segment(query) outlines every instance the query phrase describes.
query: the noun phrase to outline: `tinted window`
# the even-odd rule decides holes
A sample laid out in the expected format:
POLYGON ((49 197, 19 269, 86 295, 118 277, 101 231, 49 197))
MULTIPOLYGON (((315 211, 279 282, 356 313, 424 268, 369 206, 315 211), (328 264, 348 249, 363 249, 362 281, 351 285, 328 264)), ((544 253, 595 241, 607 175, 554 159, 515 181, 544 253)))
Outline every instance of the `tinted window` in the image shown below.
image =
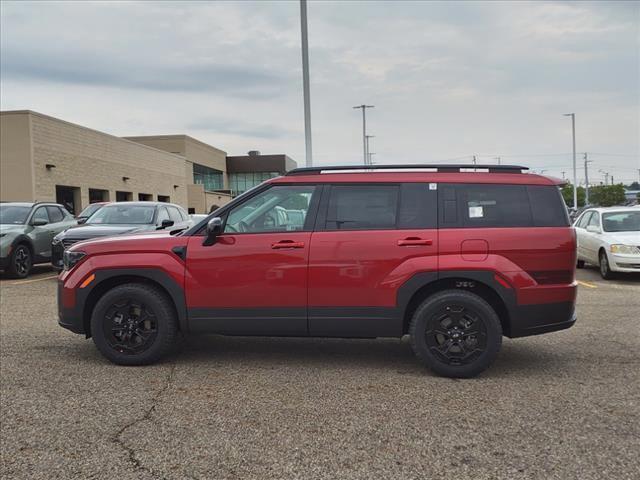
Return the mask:
POLYGON ((437 189, 430 190, 428 183, 407 183, 400 186, 400 210, 398 222, 398 228, 402 229, 423 228, 436 228, 437 224, 437 189))
POLYGON ((330 195, 327 209, 326 230, 341 230, 384 229, 395 228, 397 217, 399 190, 399 186, 395 185, 333 185, 330 190, 330 195))
POLYGON ((49 218, 46 209, 46 207, 39 207, 35 212, 32 218, 32 222, 35 220, 45 220, 48 224, 49 222, 49 218))
POLYGON ((463 208, 461 214, 464 226, 471 227, 507 227, 528 226, 532 225, 532 220, 526 186, 514 185, 465 185, 462 189, 463 208))
POLYGON ((63 220, 64 216, 60 209, 58 207, 52 206, 48 206, 47 209, 50 221, 50 222, 54 223, 59 222, 63 220))
POLYGON ((569 221, 568 215, 564 201, 558 188, 554 186, 529 186, 527 187, 533 218, 533 225, 541 227, 552 227, 569 226, 569 221))
POLYGON ((224 229, 225 233, 261 233, 272 232, 301 231, 305 229, 305 224, 312 197, 316 186, 275 186, 252 197, 232 209, 229 214, 224 229))
POLYGON ((485 228, 500 227, 552 227, 569 225, 568 215, 559 191, 556 186, 534 186, 499 184, 442 184, 438 186, 439 216, 439 228, 481 227, 485 228))

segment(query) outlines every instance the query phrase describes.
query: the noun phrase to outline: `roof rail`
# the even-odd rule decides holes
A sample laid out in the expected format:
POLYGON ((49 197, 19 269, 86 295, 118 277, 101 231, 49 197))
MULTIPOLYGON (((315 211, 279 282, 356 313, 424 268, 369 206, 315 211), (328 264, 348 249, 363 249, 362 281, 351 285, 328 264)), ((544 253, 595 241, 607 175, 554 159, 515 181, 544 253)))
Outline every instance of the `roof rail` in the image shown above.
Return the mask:
POLYGON ((421 170, 426 169, 438 172, 452 173, 453 172, 482 170, 491 173, 521 173, 529 168, 528 167, 515 165, 464 164, 402 164, 398 165, 364 165, 330 166, 304 167, 293 169, 287 172, 285 176, 316 174, 346 171, 350 171, 347 173, 360 173, 368 171, 401 170, 421 170))

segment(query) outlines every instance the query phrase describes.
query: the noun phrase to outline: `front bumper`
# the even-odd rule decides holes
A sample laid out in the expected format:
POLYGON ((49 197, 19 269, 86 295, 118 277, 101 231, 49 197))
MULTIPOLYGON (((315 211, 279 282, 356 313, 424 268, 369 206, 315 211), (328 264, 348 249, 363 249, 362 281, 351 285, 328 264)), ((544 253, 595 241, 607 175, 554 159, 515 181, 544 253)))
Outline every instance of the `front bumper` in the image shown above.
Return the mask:
POLYGON ((78 334, 85 334, 85 332, 82 312, 78 302, 75 301, 75 292, 70 289, 65 289, 64 284, 64 280, 59 278, 58 281, 57 295, 58 305, 58 324, 64 328, 78 334))
POLYGON ((633 272, 640 272, 640 255, 631 255, 613 254, 609 253, 609 264, 611 271, 632 273, 633 272))
POLYGON ((62 270, 63 266, 63 258, 64 248, 62 242, 52 244, 52 248, 51 263, 54 269, 58 270, 62 270))

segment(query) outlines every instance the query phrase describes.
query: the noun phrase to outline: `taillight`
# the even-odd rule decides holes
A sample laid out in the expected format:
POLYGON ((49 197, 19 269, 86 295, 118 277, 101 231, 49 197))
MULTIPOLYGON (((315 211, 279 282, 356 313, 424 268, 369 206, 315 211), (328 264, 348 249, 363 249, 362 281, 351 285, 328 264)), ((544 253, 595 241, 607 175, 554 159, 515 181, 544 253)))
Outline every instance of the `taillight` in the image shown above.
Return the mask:
POLYGON ((554 270, 552 271, 529 271, 527 272, 537 283, 542 285, 553 284, 568 284, 573 282, 574 278, 574 270, 554 270))

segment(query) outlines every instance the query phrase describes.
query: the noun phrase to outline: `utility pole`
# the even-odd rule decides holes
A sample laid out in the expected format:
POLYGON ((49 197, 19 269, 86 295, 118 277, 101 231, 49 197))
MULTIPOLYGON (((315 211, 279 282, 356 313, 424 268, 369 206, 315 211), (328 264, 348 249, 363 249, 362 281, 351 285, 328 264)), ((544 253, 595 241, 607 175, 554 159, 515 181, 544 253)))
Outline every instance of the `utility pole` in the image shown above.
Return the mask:
POLYGON ((575 125, 575 113, 570 113, 568 114, 562 114, 565 116, 570 116, 572 120, 572 132, 573 154, 573 194, 574 206, 573 204, 574 209, 577 209, 577 179, 576 156, 576 148, 575 125))
POLYGON ((303 82, 304 111, 305 131, 306 167, 312 166, 312 147, 311 124, 310 99, 309 65, 308 46, 307 11, 307 0, 300 0, 301 32, 302 56, 303 82))
POLYGON ((608 185, 608 181, 609 173, 602 170, 599 170, 600 173, 604 174, 605 178, 605 180, 604 185, 608 185))
POLYGON ((565 180, 565 173, 567 172, 563 171, 561 172, 562 174, 562 179, 565 180))
POLYGON ((589 188, 588 169, 588 164, 593 162, 590 160, 588 160, 588 155, 585 151, 584 156, 584 162, 585 184, 585 205, 589 205, 589 188))
POLYGON ((375 138, 375 136, 373 135, 367 135, 365 136, 366 140, 366 144, 367 160, 367 164, 371 165, 372 163, 372 157, 373 153, 370 152, 370 143, 369 139, 371 138, 375 138))
POLYGON ((476 155, 473 155, 473 159, 472 161, 474 165, 477 164, 477 159, 476 155))
POLYGON ((366 128, 366 109, 375 107, 372 105, 367 105, 363 104, 361 105, 352 107, 355 109, 362 109, 363 131, 363 159, 365 166, 368 161, 367 149, 366 128))
POLYGON ((497 164, 500 165, 501 163, 501 158, 502 157, 498 156, 494 158, 497 160, 497 164))
POLYGON ((373 159, 372 161, 373 155, 377 154, 374 152, 370 152, 368 153, 369 157, 369 164, 372 165, 373 165, 373 159))

